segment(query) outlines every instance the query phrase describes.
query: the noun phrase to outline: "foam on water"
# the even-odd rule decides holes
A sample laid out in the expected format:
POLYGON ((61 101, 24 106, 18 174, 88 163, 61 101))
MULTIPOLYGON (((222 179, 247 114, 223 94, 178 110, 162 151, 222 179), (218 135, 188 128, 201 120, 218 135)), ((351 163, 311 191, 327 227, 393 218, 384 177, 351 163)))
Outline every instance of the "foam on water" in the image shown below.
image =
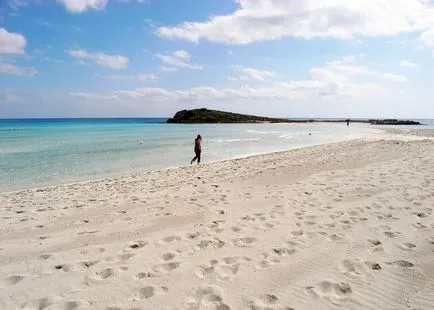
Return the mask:
POLYGON ((348 129, 345 124, 322 124, 318 123, 300 124, 209 124, 187 125, 164 124, 162 119, 82 119, 78 120, 0 120, 0 192, 62 183, 66 183, 179 166, 188 164, 193 156, 194 139, 198 133, 204 137, 202 161, 207 162, 291 149, 304 146, 341 141, 347 139, 361 137, 374 131, 369 125, 352 124, 348 129))

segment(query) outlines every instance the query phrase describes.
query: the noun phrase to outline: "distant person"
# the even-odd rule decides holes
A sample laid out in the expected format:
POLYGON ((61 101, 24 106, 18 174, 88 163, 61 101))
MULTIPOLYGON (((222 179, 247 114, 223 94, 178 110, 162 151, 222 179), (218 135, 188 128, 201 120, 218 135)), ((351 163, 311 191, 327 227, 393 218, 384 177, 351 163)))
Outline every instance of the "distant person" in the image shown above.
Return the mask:
POLYGON ((346 120, 347 126, 348 128, 349 126, 350 120, 348 119, 346 120))
POLYGON ((196 156, 191 160, 191 164, 197 159, 199 165, 200 163, 201 158, 202 144, 202 139, 201 135, 198 135, 196 139, 195 138, 195 142, 194 151, 196 156))

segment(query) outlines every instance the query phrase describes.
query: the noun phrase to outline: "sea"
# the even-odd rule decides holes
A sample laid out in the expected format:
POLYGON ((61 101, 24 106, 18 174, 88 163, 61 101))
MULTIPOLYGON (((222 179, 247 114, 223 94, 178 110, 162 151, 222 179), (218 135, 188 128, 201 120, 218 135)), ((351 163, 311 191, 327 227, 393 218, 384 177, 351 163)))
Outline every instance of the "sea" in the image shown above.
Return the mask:
MULTIPOLYGON (((69 183, 178 167, 188 165, 193 157, 194 139, 199 133, 203 138, 202 162, 206 163, 315 145, 363 137, 378 130, 376 126, 353 123, 348 127, 343 123, 270 124, 167 124, 165 118, 129 118, 113 119, 0 119, 0 192, 6 192, 59 184, 69 183)), ((421 128, 434 127, 434 120, 422 120, 426 125, 421 128)))

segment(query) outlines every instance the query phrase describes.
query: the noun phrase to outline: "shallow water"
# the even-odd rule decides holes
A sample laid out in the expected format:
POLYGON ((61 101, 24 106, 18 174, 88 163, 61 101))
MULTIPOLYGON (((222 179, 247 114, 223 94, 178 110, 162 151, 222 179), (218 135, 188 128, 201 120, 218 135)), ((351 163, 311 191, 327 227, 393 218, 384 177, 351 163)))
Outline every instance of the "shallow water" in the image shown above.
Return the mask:
POLYGON ((193 156, 194 139, 198 133, 204 137, 202 160, 208 162, 251 155, 291 149, 299 147, 339 141, 365 136, 374 130, 370 125, 353 124, 348 128, 343 124, 336 123, 320 124, 212 124, 182 125, 164 123, 165 119, 41 119, 37 120, 0 120, 0 192, 76 181, 80 181, 124 174, 174 167, 188 164, 193 156))

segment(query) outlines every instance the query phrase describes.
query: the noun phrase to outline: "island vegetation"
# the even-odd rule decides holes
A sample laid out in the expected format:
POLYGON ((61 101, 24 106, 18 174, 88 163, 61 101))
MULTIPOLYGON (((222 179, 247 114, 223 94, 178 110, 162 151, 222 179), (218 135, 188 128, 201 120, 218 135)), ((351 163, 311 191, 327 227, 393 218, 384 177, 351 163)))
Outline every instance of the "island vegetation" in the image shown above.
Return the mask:
MULTIPOLYGON (((278 118, 274 118, 242 114, 201 108, 201 109, 186 110, 178 111, 173 117, 168 119, 166 123, 185 124, 210 123, 301 123, 324 122, 329 122, 338 123, 345 122, 348 120, 342 119, 336 120, 314 119, 300 119, 278 118)), ((410 120, 386 119, 368 119, 370 120, 351 119, 350 122, 355 123, 366 123, 376 125, 421 125, 421 122, 410 120)))
MULTIPOLYGON (((171 123, 235 123, 287 123, 292 121, 288 119, 278 118, 273 118, 241 114, 221 111, 213 110, 203 108, 201 109, 187 110, 183 110, 176 113, 173 118, 169 118, 166 122, 171 123)), ((306 121, 300 120, 299 122, 304 122, 306 121)))

